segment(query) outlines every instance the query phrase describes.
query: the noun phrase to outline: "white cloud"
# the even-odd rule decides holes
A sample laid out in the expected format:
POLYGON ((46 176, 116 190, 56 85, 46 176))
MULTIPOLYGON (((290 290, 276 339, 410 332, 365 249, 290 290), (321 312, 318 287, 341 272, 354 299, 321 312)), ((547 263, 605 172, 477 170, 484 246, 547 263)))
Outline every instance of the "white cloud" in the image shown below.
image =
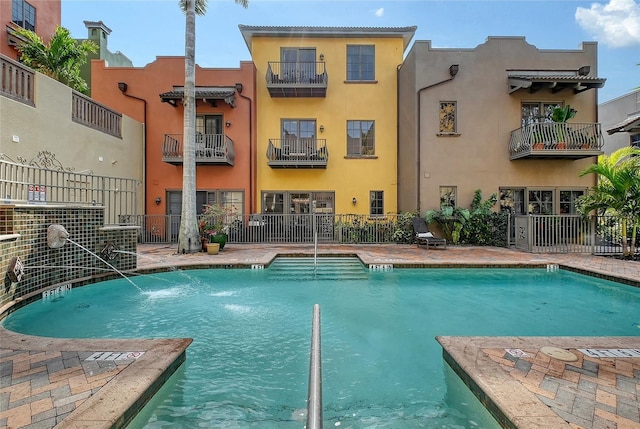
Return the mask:
POLYGON ((384 8, 379 8, 374 11, 374 15, 377 17, 382 17, 384 14, 384 8))
POLYGON ((589 9, 578 7, 575 14, 575 17, 580 27, 594 36, 596 40, 615 48, 627 47, 635 45, 640 45, 640 4, 633 0, 609 0, 608 4, 593 3, 589 9))

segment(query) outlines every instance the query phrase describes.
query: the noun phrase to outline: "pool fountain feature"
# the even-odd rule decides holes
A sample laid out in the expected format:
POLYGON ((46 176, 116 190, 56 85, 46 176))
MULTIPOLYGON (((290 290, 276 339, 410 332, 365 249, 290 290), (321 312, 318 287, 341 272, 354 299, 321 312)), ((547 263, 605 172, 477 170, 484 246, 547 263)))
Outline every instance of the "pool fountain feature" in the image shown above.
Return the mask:
MULTIPOLYGON (((48 227, 47 234, 47 243, 50 248, 55 249, 63 247, 67 241, 82 249, 96 258, 101 261, 126 280, 133 286, 141 292, 143 290, 130 279, 104 258, 79 243, 74 241, 69 238, 69 234, 63 226, 58 224, 53 224, 48 227)), ((105 249, 110 248, 111 250, 106 252, 103 250, 109 260, 115 259, 116 255, 113 251, 117 249, 113 243, 108 243, 105 249), (109 245, 109 244, 111 244, 111 249, 109 245)))
POLYGON ((19 257, 15 256, 10 260, 8 268, 7 273, 9 278, 13 283, 17 283, 21 280, 24 273, 24 267, 19 257))

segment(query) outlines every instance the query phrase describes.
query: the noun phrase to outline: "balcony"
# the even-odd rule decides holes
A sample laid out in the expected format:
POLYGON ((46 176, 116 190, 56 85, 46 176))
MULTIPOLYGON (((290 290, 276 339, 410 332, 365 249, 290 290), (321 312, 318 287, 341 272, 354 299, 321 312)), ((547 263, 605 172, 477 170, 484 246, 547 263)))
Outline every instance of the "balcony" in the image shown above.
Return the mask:
POLYGON ((601 124, 597 123, 535 123, 512 131, 509 148, 510 154, 510 160, 521 159, 581 159, 601 155, 604 141, 601 131, 601 124))
POLYGON ((266 77, 267 89, 272 97, 292 97, 296 98, 311 97, 326 97, 328 78, 324 62, 269 62, 266 77))
POLYGON ((328 152, 325 139, 305 138, 299 139, 270 139, 267 152, 268 165, 272 168, 285 168, 326 169, 328 161, 328 152))
MULTIPOLYGON (((235 157, 233 141, 227 136, 223 134, 198 134, 196 137, 196 164, 228 165, 233 166, 235 157)), ((162 146, 162 161, 170 164, 177 165, 183 164, 183 134, 165 134, 162 146)))

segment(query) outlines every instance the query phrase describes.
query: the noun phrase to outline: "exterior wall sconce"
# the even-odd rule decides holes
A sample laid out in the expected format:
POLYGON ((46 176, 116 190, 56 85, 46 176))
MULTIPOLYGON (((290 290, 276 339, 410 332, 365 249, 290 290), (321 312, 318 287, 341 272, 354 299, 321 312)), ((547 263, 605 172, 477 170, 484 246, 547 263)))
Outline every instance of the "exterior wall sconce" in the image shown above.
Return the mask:
POLYGON ((161 201, 161 197, 157 197, 155 200, 156 205, 160 205, 161 201))
POLYGON ((322 134, 323 133, 325 128, 324 127, 323 125, 320 125, 319 130, 322 134))
POLYGON ((227 128, 231 126, 231 121, 227 120, 225 123, 225 124, 227 128))
POLYGON ((319 57, 320 61, 324 61, 325 56, 324 55, 322 52, 319 57))
POLYGON ((124 93, 127 91, 128 87, 127 83, 123 82, 118 82, 118 87, 121 92, 124 93))
POLYGON ((450 75, 451 77, 455 77, 457 74, 459 70, 459 65, 455 64, 453 65, 451 65, 449 69, 450 75))
POLYGON ((236 83, 235 86, 235 88, 238 93, 242 93, 243 89, 243 84, 241 83, 236 83))
POLYGON ((352 199, 352 204, 355 206, 357 203, 357 199, 358 198, 354 197, 352 199))

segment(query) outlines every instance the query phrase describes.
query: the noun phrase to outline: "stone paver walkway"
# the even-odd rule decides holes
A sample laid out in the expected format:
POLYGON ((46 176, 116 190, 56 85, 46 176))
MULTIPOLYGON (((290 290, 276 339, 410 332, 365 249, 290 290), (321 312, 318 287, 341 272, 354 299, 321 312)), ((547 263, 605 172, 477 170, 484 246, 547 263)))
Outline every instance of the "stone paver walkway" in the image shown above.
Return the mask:
MULTIPOLYGON (((14 333, 0 328, 0 428, 96 428, 121 427, 181 362, 190 339, 162 340, 75 340, 34 337, 14 333), (97 362, 84 360, 97 351, 131 352, 144 351, 144 355, 136 359, 97 362)), ((487 396, 509 420, 505 427, 532 428, 556 428, 639 429, 638 404, 640 361, 630 359, 598 360, 583 358, 576 363, 562 364, 540 355, 539 350, 544 345, 554 344, 572 351, 580 347, 640 348, 640 337, 622 338, 508 338, 444 337, 439 339, 453 367, 459 366, 461 377, 481 387, 477 394, 487 396), (505 348, 519 348, 532 356, 516 358, 505 357, 505 348), (496 384, 483 385, 474 380, 499 380, 496 384), (544 425, 542 417, 551 419, 553 425, 544 425), (467 362, 472 355, 474 364, 467 362)), ((419 248, 407 245, 320 245, 318 255, 355 254, 366 264, 388 264, 405 267, 485 267, 493 266, 542 267, 548 264, 558 264, 563 268, 586 272, 640 286, 640 263, 586 255, 555 254, 551 255, 531 254, 507 249, 451 246, 444 250, 419 248)), ((266 266, 278 255, 314 255, 310 245, 229 245, 218 255, 195 254, 177 255, 173 245, 139 245, 138 267, 143 272, 168 270, 174 267, 249 267, 256 264, 266 266)))

